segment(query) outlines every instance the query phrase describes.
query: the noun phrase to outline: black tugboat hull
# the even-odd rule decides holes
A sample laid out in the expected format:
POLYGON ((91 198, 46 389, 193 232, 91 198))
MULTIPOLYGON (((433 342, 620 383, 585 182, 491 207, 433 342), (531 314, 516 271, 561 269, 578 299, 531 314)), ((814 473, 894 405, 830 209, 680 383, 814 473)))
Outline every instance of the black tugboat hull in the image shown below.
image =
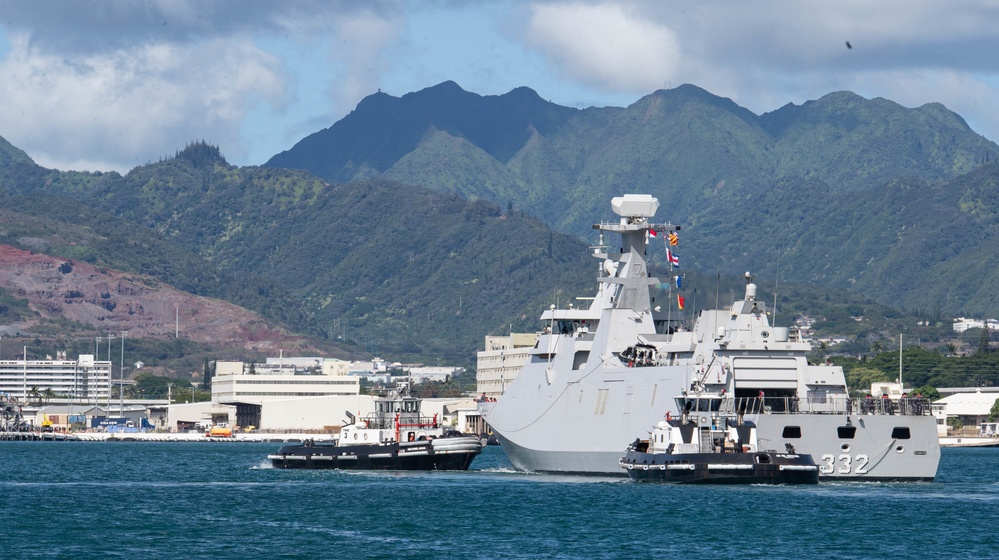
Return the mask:
POLYGON ((297 469, 403 470, 467 470, 475 457, 481 453, 481 444, 478 438, 443 438, 414 444, 384 443, 386 444, 337 446, 327 445, 298 445, 281 447, 276 454, 267 456, 274 468, 297 469))
POLYGON ((662 453, 652 454, 629 450, 620 463, 633 481, 644 482, 683 483, 690 484, 817 484, 819 475, 817 467, 810 455, 775 453, 737 453, 721 454, 715 453, 669 454, 662 453))

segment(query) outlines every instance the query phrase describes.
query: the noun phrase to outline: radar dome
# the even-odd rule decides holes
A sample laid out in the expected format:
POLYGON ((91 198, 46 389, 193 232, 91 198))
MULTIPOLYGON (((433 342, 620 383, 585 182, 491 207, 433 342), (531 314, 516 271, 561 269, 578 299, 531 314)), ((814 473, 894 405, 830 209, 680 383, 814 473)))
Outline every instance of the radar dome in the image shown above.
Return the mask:
POLYGON ((613 211, 618 215, 624 217, 638 217, 649 218, 654 216, 659 206, 659 201, 651 195, 645 194, 627 194, 621 197, 614 197, 611 202, 613 211))

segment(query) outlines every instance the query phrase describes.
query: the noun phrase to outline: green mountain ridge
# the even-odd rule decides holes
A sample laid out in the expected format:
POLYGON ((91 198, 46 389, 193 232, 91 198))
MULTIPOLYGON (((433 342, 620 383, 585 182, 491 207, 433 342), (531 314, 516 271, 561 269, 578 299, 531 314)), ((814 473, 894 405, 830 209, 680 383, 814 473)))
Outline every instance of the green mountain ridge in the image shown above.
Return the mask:
POLYGON ((198 143, 188 147, 175 158, 136 168, 124 177, 116 173, 65 173, 38 170, 6 188, 17 192, 6 197, 9 206, 39 217, 48 211, 51 219, 73 221, 101 231, 111 241, 104 245, 96 241, 56 247, 53 251, 96 263, 149 274, 190 292, 223 297, 313 336, 354 341, 371 353, 385 352, 393 356, 410 355, 419 361, 459 357, 461 363, 470 361, 486 333, 503 334, 511 328, 534 330, 542 308, 561 293, 579 294, 594 272, 584 244, 568 235, 553 233, 538 221, 486 202, 469 202, 457 196, 381 180, 332 186, 302 171, 230 166, 213 147, 198 143))
POLYGON ((265 165, 301 167, 333 181, 353 181, 352 170, 368 161, 365 177, 382 177, 522 209, 557 230, 585 237, 593 223, 607 218, 607 200, 628 191, 654 194, 663 204, 659 218, 684 225, 688 237, 682 253, 685 264, 708 272, 750 269, 771 277, 779 271, 785 280, 858 290, 888 305, 918 308, 927 297, 939 300, 949 314, 999 314, 999 304, 970 286, 989 282, 992 272, 971 280, 953 279, 972 270, 959 255, 928 265, 925 255, 933 246, 900 241, 930 215, 923 206, 952 219, 936 236, 952 246, 961 238, 961 252, 981 253, 988 263, 992 222, 986 217, 997 210, 991 198, 978 196, 971 201, 931 194, 967 189, 966 181, 990 182, 991 171, 975 171, 999 151, 998 145, 974 133, 961 117, 936 102, 912 109, 882 98, 869 100, 849 92, 836 92, 798 106, 791 104, 758 116, 728 100, 689 84, 652 93, 626 108, 552 109, 548 103, 519 89, 501 96, 478 97, 449 82, 398 98, 381 93, 373 96, 380 113, 364 102, 339 124, 311 135, 265 165), (489 130, 502 137, 492 143, 520 148, 508 161, 477 141, 483 135, 467 128, 473 110, 504 111, 507 96, 518 101, 519 113, 506 113, 510 128, 489 130), (330 163, 339 157, 334 147, 352 141, 351 165, 333 169, 310 167, 297 153, 326 154, 330 163), (376 138, 404 154, 393 160, 361 150, 376 138), (467 125, 462 128, 428 125, 459 120, 467 125), (420 111, 404 111, 419 99, 420 111), (351 137, 343 135, 349 118, 351 137), (364 126, 369 120, 382 128, 364 126))
MULTIPOLYGON (((438 359, 456 356, 470 360, 484 335, 536 329, 539 313, 551 303, 593 294, 596 265, 588 255, 593 223, 612 218, 609 199, 627 192, 650 192, 664 204, 655 220, 682 224, 682 272, 736 277, 747 270, 785 286, 812 283, 834 290, 847 289, 892 307, 949 314, 996 315, 999 307, 990 295, 999 280, 993 247, 999 203, 997 166, 980 164, 996 145, 973 133, 962 119, 936 103, 913 109, 844 92, 760 116, 692 85, 654 92, 626 108, 571 109, 547 103, 526 87, 498 96, 477 96, 450 82, 398 98, 379 93, 365 99, 351 114, 259 167, 230 166, 217 148, 198 141, 169 159, 137 167, 127 174, 61 172, 40 168, 14 148, 0 150, 0 187, 10 208, 93 230, 108 241, 52 247, 65 256, 150 275, 186 291, 226 299, 313 336, 352 341, 370 353, 438 359), (287 169, 297 162, 316 164, 316 169, 287 169)), ((663 263, 663 247, 655 243, 648 254, 654 265, 663 263)), ((807 312, 798 302, 789 308, 807 312)))

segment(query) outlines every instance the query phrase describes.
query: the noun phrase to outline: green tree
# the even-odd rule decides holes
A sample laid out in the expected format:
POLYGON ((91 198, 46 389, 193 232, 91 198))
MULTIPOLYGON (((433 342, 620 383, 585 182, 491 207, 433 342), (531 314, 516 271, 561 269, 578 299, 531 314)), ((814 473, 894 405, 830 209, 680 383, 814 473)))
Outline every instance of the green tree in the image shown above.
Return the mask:
POLYGON ((211 382, 215 372, 215 366, 214 362, 210 362, 206 356, 204 361, 203 368, 203 377, 202 388, 208 390, 211 388, 211 382))
POLYGON ((919 395, 932 401, 938 400, 940 396, 939 392, 933 386, 927 385, 922 386, 914 389, 909 393, 912 395, 919 395))
POLYGON ((27 392, 27 396, 28 402, 34 406, 42 406, 41 393, 36 386, 32 386, 27 392))
POLYGON ((178 389, 190 388, 191 385, 189 381, 156 375, 149 373, 141 373, 135 376, 135 385, 126 389, 130 398, 136 398, 165 399, 170 394, 172 385, 173 395, 177 401, 177 393, 178 389))
POLYGON ((977 353, 984 354, 988 354, 990 351, 990 332, 987 324, 982 330, 979 340, 978 346, 977 353))
POLYGON ((190 386, 186 387, 181 387, 173 390, 173 398, 174 402, 182 403, 205 402, 211 400, 211 393, 209 392, 197 390, 190 386))
POLYGON ((883 371, 872 367, 861 366, 852 368, 847 374, 847 380, 848 386, 852 389, 855 394, 867 394, 870 390, 871 385, 878 382, 891 381, 891 377, 883 371))
POLYGON ((999 398, 997 398, 990 410, 988 417, 988 422, 995 422, 999 416, 999 398))
POLYGON ((414 384, 410 392, 414 396, 421 398, 453 398, 460 397, 462 393, 461 388, 451 380, 443 382, 430 381, 414 384))

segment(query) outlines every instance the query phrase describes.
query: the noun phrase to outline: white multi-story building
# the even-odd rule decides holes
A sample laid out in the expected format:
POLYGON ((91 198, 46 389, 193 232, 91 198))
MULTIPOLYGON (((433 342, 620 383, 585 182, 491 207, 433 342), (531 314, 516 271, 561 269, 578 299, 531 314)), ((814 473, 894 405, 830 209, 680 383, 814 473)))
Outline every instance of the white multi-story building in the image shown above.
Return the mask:
POLYGON ((999 320, 994 319, 982 320, 959 317, 954 319, 953 324, 953 330, 959 333, 974 328, 984 328, 987 326, 989 330, 999 330, 999 320))
POLYGON ((73 360, 66 359, 65 353, 58 353, 57 359, 33 360, 26 359, 14 360, 0 360, 0 391, 25 402, 47 398, 59 402, 91 403, 95 404, 107 402, 111 395, 110 373, 112 368, 110 361, 95 361, 94 355, 84 354, 73 360))
MULTIPOLYGON (((303 407, 307 403, 320 403, 314 397, 357 397, 360 392, 360 381, 358 377, 345 375, 347 368, 342 360, 321 359, 318 368, 306 358, 304 373, 295 374, 280 365, 272 370, 281 373, 269 373, 270 368, 255 364, 225 361, 216 362, 215 375, 212 379, 212 401, 214 405, 234 407, 234 419, 230 413, 230 421, 240 426, 288 426, 290 415, 305 415, 303 407), (271 419, 262 411, 266 402, 276 411, 282 406, 290 406, 287 410, 271 419)), ((295 363, 293 358, 285 358, 289 364, 295 363)))
POLYGON ((258 369, 258 364, 254 364, 252 368, 243 362, 228 362, 220 361, 216 363, 216 374, 212 380, 212 401, 220 403, 251 402, 256 403, 299 397, 334 396, 349 396, 359 394, 360 386, 358 377, 345 375, 342 360, 322 360, 316 373, 297 374, 280 369, 280 373, 272 373, 258 369))
POLYGON ((445 382, 462 371, 462 368, 456 367, 438 367, 416 366, 408 368, 409 378, 415 383, 421 383, 429 381, 438 382, 445 382))
POLYGON ((489 398, 498 398, 505 392, 505 388, 519 373, 523 366, 529 360, 529 350, 535 346, 539 335, 535 333, 512 333, 506 336, 485 336, 485 350, 477 353, 477 370, 476 374, 477 392, 489 398))
POLYGON ((212 401, 223 403, 234 402, 252 402, 259 403, 296 397, 335 396, 349 396, 359 394, 359 378, 351 376, 300 375, 246 374, 242 375, 216 375, 212 380, 212 401))

